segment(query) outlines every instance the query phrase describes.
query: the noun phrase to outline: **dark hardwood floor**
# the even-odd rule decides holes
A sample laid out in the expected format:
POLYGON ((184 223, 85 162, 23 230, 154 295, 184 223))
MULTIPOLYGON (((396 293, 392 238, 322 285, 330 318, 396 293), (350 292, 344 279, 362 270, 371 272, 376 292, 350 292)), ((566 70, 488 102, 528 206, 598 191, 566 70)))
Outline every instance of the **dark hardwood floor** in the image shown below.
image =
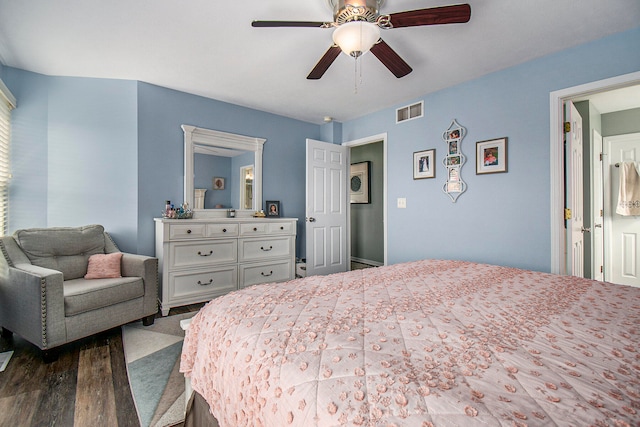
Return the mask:
MULTIPOLYGON (((116 328, 60 347, 57 360, 45 364, 39 349, 15 334, 10 339, 0 338, 0 352, 13 350, 14 354, 4 372, 0 372, 0 426, 56 426, 93 427, 110 426, 127 427, 140 426, 129 386, 123 350, 121 327, 116 328)), ((173 309, 168 314, 172 315, 200 310, 202 303, 173 309)))

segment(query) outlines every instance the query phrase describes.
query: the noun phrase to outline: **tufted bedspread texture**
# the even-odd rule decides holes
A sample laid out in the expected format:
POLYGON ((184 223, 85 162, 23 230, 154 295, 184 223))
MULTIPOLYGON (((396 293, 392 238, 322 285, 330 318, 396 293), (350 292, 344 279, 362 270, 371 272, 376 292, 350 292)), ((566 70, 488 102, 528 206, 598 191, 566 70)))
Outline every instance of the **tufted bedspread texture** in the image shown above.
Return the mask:
POLYGON ((425 260, 325 276, 315 276, 283 283, 259 285, 229 294, 211 301, 194 317, 185 339, 180 370, 191 379, 192 388, 204 397, 221 426, 399 426, 603 426, 640 426, 640 289, 585 279, 461 261, 425 260))

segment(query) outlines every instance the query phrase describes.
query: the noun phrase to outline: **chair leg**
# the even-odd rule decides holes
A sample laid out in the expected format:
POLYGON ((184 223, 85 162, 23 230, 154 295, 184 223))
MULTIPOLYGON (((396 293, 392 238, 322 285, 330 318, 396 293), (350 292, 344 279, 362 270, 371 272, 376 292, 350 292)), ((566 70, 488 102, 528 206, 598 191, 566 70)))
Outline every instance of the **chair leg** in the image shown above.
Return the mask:
POLYGON ((49 349, 41 350, 41 355, 44 363, 47 364, 57 361, 59 356, 59 349, 57 348, 52 348, 54 349, 49 349))
POLYGON ((3 327, 1 329, 0 336, 5 339, 11 339, 13 334, 11 331, 3 327))
POLYGON ((142 320, 144 326, 150 326, 154 324, 155 319, 155 315, 151 315, 144 317, 142 320))

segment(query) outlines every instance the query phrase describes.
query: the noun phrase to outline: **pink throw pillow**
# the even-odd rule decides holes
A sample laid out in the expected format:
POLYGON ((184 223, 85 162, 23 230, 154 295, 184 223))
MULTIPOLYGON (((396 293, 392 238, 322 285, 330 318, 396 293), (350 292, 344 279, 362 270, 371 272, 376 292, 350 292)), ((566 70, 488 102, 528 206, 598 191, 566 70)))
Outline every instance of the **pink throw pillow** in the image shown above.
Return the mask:
POLYGON ((108 254, 99 254, 91 255, 89 259, 87 273, 84 277, 86 279, 117 278, 121 277, 121 259, 123 254, 119 252, 108 254))

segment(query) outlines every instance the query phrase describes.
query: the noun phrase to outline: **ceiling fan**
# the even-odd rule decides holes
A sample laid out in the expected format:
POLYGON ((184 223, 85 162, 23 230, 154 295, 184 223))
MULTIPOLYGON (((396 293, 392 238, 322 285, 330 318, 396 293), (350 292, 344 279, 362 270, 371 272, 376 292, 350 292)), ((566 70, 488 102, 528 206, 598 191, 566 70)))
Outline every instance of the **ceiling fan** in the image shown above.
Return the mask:
POLYGON ((471 13, 470 4, 463 4, 421 9, 381 15, 378 10, 386 0, 327 0, 334 13, 334 22, 296 21, 252 21, 252 27, 301 27, 334 28, 333 38, 334 43, 326 52, 308 75, 307 79, 320 79, 342 51, 351 56, 357 58, 369 50, 398 78, 404 77, 413 70, 391 47, 380 38, 380 29, 387 29, 441 24, 464 23, 469 21, 471 13))

